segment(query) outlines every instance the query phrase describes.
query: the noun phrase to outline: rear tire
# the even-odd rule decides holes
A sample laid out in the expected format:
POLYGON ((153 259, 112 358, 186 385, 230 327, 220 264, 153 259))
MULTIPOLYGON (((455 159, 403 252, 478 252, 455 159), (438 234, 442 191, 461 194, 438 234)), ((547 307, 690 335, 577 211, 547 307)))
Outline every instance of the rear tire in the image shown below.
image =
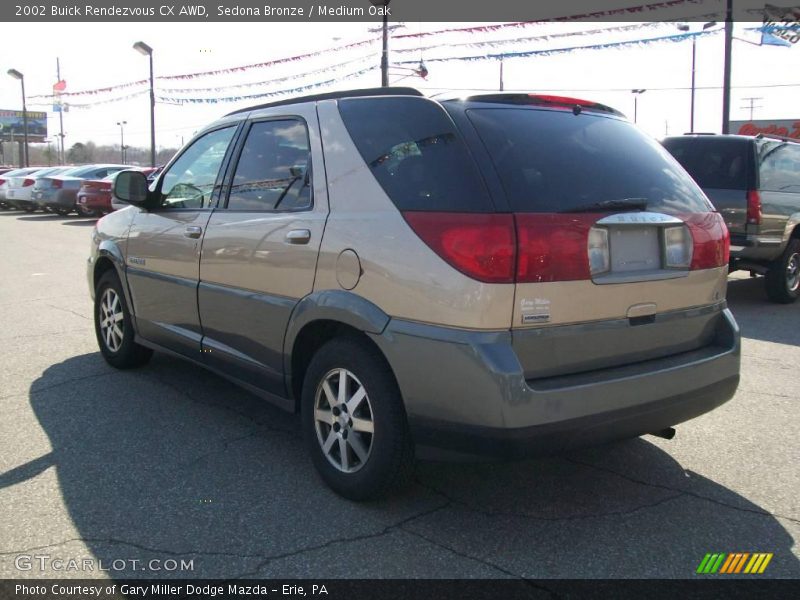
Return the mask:
POLYGON ((54 209, 56 213, 62 216, 68 216, 72 211, 72 209, 60 208, 56 208, 54 209))
POLYGON ((103 274, 98 283, 95 292, 94 317, 96 337, 103 357, 111 365, 119 369, 127 369, 141 366, 147 363, 151 358, 153 351, 135 342, 131 316, 119 278, 114 271, 110 270, 103 274))
POLYGON ((304 377, 302 396, 302 423, 307 447, 317 471, 328 486, 341 496, 356 501, 376 499, 408 483, 413 473, 414 453, 401 395, 393 374, 385 360, 363 341, 354 336, 333 339, 321 347, 313 357, 304 377))
POLYGON ((22 210, 27 213, 32 213, 36 211, 37 209, 38 208, 34 205, 26 205, 22 207, 22 210))
POLYGON ((765 277, 765 284, 768 297, 773 302, 786 304, 795 302, 800 294, 800 239, 790 239, 784 252, 771 266, 765 277))

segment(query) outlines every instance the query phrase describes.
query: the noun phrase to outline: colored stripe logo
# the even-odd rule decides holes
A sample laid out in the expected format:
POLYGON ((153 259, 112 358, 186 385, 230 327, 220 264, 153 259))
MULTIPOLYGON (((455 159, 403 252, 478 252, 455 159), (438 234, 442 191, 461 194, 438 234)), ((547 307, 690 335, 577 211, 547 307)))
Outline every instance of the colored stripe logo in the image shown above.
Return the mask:
POLYGON ((696 574, 763 574, 773 557, 773 553, 753 553, 739 552, 737 553, 707 553, 697 568, 696 574))

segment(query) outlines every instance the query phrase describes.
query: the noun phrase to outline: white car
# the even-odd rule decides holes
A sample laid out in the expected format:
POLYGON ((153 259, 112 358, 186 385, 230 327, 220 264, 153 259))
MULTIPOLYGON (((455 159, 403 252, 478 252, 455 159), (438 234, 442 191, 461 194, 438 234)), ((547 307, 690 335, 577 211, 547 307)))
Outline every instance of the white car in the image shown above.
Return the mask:
POLYGON ((15 172, 15 174, 7 178, 5 185, 6 200, 14 207, 29 212, 33 212, 37 209, 37 205, 32 201, 32 191, 36 179, 42 176, 60 174, 72 168, 60 166, 56 167, 42 168, 40 167, 30 170, 26 173, 15 172))

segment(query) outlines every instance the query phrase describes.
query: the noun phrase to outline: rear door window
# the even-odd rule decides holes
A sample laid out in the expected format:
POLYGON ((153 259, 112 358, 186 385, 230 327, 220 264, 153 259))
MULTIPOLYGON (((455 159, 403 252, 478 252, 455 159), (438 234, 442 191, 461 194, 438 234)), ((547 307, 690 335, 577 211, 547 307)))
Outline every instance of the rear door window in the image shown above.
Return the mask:
POLYGON ((399 210, 428 211, 493 212, 493 207, 477 169, 451 119, 441 106, 434 102, 418 97, 356 98, 339 100, 339 109, 344 123, 360 154, 381 186, 399 210))
POLYGON ((627 121, 583 112, 575 116, 572 111, 544 110, 529 108, 482 108, 468 110, 467 114, 491 156, 513 210, 517 212, 535 212, 550 213, 575 211, 599 203, 637 199, 645 201, 649 211, 673 213, 704 212, 711 210, 710 204, 694 182, 656 141, 649 138, 627 121))
POLYGON ((233 176, 227 208, 233 210, 260 211, 284 211, 309 209, 312 203, 311 184, 311 159, 308 133, 305 123, 296 119, 256 122, 250 128, 233 176))
POLYGON ((669 139, 664 141, 664 145, 701 187, 707 189, 719 189, 748 190, 749 143, 745 140, 704 138, 688 138, 682 139, 669 139))

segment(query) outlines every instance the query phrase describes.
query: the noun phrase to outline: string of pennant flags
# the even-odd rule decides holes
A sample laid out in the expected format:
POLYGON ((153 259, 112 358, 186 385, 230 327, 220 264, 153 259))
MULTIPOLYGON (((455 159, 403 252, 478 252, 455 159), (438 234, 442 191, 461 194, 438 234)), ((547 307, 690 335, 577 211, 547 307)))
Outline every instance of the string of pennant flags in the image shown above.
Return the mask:
MULTIPOLYGON (((424 38, 454 33, 461 34, 474 34, 541 26, 547 23, 607 18, 617 15, 644 13, 687 5, 696 4, 698 0, 667 0, 643 5, 584 14, 577 14, 540 21, 523 21, 490 25, 445 28, 436 31, 420 32, 393 35, 393 40, 424 38)), ((380 36, 370 38, 320 50, 282 58, 226 68, 172 75, 161 75, 154 78, 159 81, 184 81, 198 78, 232 74, 273 67, 359 48, 363 48, 379 44, 380 36)), ((61 89, 54 86, 53 94, 31 95, 31 99, 61 100, 74 97, 100 95, 148 85, 149 79, 138 80, 100 88, 70 92, 66 91, 64 82, 57 82, 61 89)), ((502 43, 520 43, 537 39, 545 41, 573 35, 589 35, 603 30, 597 29, 592 31, 554 34, 507 40, 502 43)), ((429 47, 399 48, 392 51, 399 54, 413 52, 423 52, 427 49, 446 45, 440 44, 429 47)), ((604 28, 609 31, 624 31, 638 26, 630 25, 620 27, 604 28)), ((253 82, 252 86, 280 83, 274 79, 260 82, 253 82)), ((218 91, 225 87, 196 88, 191 91, 218 91)), ((484 47, 494 42, 476 42, 476 47, 484 47)), ((178 93, 179 88, 168 88, 170 93, 178 93)), ((246 84, 240 87, 251 87, 246 84)))

